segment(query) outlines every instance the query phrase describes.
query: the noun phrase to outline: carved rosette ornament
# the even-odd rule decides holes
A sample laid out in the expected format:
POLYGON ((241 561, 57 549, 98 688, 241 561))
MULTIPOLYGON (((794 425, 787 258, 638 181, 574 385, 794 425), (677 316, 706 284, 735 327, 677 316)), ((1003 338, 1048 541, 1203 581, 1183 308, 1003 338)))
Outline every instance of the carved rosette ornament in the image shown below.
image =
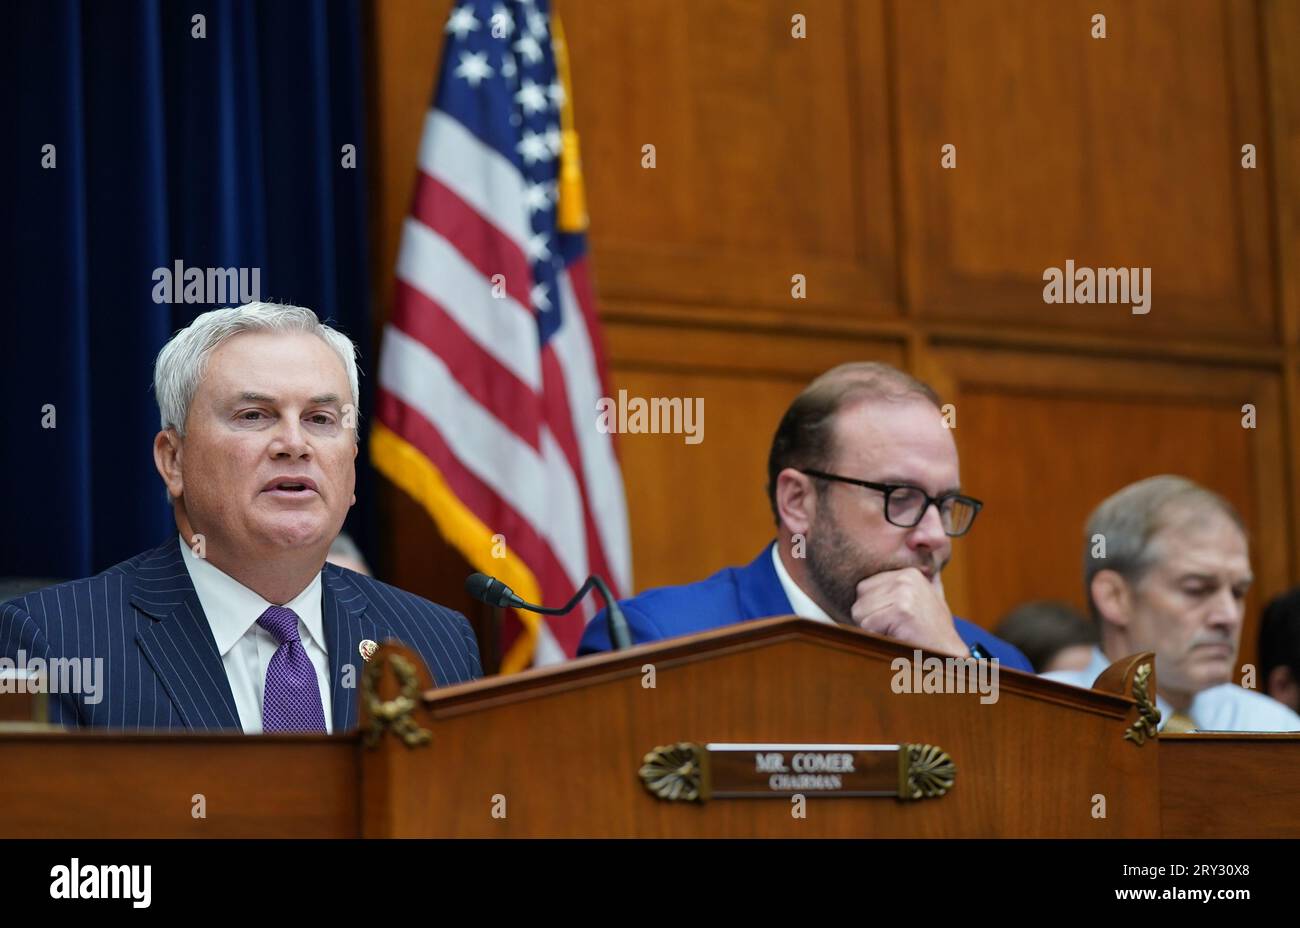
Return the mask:
POLYGON ((1155 702, 1150 683, 1153 667, 1151 663, 1143 663, 1134 674, 1132 692, 1133 697, 1137 703, 1138 719, 1124 734, 1125 740, 1130 740, 1141 746, 1150 738, 1156 737, 1161 714, 1155 702))
POLYGON ((953 786, 956 771, 955 764, 949 755, 937 746, 925 744, 902 744, 899 753, 900 766, 899 799, 916 800, 941 797, 953 786))
POLYGON ((661 799, 671 801, 701 801, 704 778, 704 751, 699 745, 688 742, 680 742, 673 745, 657 747, 645 755, 638 773, 646 789, 661 799))

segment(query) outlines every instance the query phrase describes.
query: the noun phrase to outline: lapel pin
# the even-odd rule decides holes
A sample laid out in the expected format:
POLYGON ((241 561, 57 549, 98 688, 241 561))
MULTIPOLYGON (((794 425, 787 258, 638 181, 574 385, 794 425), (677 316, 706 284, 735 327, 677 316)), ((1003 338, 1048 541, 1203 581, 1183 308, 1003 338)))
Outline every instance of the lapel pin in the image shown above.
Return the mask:
POLYGON ((377 643, 372 640, 366 639, 359 642, 359 651, 364 661, 369 662, 376 651, 378 647, 377 643))

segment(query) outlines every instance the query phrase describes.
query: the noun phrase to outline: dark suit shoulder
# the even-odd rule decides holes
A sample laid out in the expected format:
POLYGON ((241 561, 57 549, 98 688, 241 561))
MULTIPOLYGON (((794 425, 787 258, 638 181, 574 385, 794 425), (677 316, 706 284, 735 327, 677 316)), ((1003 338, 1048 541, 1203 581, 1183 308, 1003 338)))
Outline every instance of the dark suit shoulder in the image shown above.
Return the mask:
MULTIPOLYGON (((369 576, 327 562, 323 569, 339 586, 352 589, 398 631, 405 642, 421 651, 434 670, 443 669, 440 680, 451 674, 452 682, 480 677, 482 673, 477 639, 467 618, 460 612, 369 576)), ((343 595, 340 602, 345 606, 353 600, 343 595)))
POLYGON ((323 569, 353 586, 373 604, 381 608, 390 607, 394 601, 418 610, 422 613, 438 617, 456 624, 457 620, 468 622, 462 614, 457 611, 433 602, 423 597, 377 579, 328 562, 323 569))
POLYGON ((123 582, 122 572, 118 570, 122 565, 115 566, 93 576, 66 581, 26 593, 0 604, 0 614, 12 617, 20 613, 29 617, 45 629, 71 614, 80 614, 92 611, 110 599, 115 603, 119 598, 123 582))
POLYGON ((97 577, 119 574, 133 575, 147 562, 158 558, 160 549, 154 548, 137 554, 106 569, 96 576, 97 577))
POLYGON ((188 579, 175 538, 170 538, 158 547, 144 551, 88 577, 66 581, 36 590, 10 600, 2 606, 16 605, 30 614, 43 612, 45 606, 56 607, 59 603, 75 605, 82 601, 97 606, 103 604, 110 590, 115 594, 134 583, 136 577, 148 574, 150 580, 166 582, 168 577, 184 575, 188 579))

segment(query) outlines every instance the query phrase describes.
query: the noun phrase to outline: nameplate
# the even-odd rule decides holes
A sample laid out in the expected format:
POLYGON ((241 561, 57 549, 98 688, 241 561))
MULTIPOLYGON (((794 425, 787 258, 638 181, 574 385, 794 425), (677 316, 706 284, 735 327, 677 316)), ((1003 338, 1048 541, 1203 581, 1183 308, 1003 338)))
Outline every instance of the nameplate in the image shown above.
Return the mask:
POLYGON ((940 747, 921 744, 680 743, 656 748, 645 756, 639 774, 645 787, 660 799, 671 801, 704 801, 710 799, 805 797, 830 798, 883 797, 909 800, 940 797, 953 786, 956 765, 940 747))

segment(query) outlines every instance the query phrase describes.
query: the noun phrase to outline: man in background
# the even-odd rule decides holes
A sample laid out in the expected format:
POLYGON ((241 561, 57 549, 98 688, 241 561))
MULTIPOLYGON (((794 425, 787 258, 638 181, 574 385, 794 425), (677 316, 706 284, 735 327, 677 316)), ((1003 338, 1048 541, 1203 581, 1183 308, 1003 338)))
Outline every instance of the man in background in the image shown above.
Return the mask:
POLYGON ((1260 685, 1267 694, 1295 711, 1300 712, 1300 587, 1277 597, 1264 609, 1261 619, 1259 642, 1260 685))
POLYGON ((1089 688, 1109 664, 1139 652, 1155 652, 1161 730, 1300 731, 1300 716, 1277 701, 1233 684, 1247 592, 1253 580, 1245 528, 1234 507, 1220 496, 1184 478, 1162 474, 1127 486, 1101 503, 1088 520, 1084 541, 1084 585, 1093 617, 1100 624, 1101 642, 1085 670, 1045 674, 1049 678, 1089 688))
POLYGON ((1083 670, 1091 663, 1094 649, 1099 639, 1096 625, 1067 603, 1055 601, 1034 601, 1022 604, 1007 614, 994 630, 997 635, 1015 646, 1024 653, 1038 673, 1066 670, 1083 670))
POLYGON ((326 559, 328 563, 350 570, 365 576, 373 576, 362 552, 352 537, 345 532, 340 532, 331 545, 326 559))

